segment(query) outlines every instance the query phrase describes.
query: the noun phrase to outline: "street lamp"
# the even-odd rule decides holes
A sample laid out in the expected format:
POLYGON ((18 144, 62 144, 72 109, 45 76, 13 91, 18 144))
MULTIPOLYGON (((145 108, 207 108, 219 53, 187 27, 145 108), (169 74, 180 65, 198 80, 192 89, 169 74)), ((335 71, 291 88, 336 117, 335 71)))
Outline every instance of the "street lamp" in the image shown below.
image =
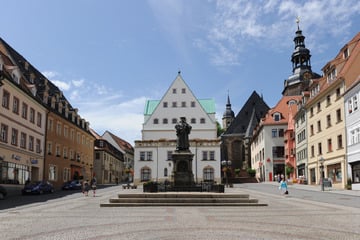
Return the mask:
POLYGON ((325 159, 321 156, 319 160, 321 173, 321 191, 324 191, 324 163, 325 159))
POLYGON ((229 187, 228 178, 228 167, 230 167, 232 163, 230 160, 223 160, 222 162, 221 160, 221 165, 225 167, 226 170, 224 172, 226 182, 226 186, 229 187))

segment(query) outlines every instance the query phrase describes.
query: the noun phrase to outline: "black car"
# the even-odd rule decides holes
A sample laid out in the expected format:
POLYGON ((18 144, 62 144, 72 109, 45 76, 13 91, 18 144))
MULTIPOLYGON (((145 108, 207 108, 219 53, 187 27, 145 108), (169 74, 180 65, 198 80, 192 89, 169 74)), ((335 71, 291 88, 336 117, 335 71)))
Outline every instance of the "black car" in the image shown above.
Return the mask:
POLYGON ((62 187, 63 190, 81 190, 82 188, 82 183, 78 180, 70 180, 72 181, 65 182, 62 187))
POLYGON ((2 186, 0 186, 0 200, 4 199, 7 195, 7 190, 2 186))
POLYGON ((52 193, 54 192, 54 188, 52 184, 50 182, 46 181, 39 181, 35 182, 26 184, 22 190, 22 193, 23 195, 28 194, 39 194, 48 193, 52 193))

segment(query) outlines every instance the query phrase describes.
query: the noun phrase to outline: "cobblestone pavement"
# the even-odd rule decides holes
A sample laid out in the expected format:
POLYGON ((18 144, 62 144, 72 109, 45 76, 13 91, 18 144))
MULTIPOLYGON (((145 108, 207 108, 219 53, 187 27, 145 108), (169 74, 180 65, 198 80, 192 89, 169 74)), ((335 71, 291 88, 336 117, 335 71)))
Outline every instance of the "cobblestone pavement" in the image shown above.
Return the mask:
POLYGON ((78 239, 146 239, 170 239, 174 240, 181 239, 213 240, 218 239, 226 240, 237 239, 359 239, 360 231, 359 225, 360 219, 360 209, 286 197, 278 194, 271 194, 238 188, 225 189, 229 192, 249 193, 251 198, 257 198, 260 202, 267 203, 269 206, 257 207, 136 207, 126 208, 122 207, 106 208, 100 208, 99 204, 107 201, 122 191, 129 191, 139 192, 143 189, 122 190, 120 185, 99 190, 96 197, 85 197, 78 193, 61 198, 48 201, 0 211, 0 225, 1 239, 78 239))

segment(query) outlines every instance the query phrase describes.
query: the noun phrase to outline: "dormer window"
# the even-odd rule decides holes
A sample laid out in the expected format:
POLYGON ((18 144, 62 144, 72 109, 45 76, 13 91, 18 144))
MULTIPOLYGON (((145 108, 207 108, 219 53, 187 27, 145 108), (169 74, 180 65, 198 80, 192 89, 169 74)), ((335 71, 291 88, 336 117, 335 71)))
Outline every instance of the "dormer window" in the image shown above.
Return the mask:
POLYGON ((349 49, 347 48, 343 51, 343 55, 344 59, 347 59, 349 56, 349 49))
POLYGON ((280 121, 281 118, 281 114, 279 113, 274 113, 273 117, 274 121, 280 121))
POLYGON ((333 68, 327 75, 327 82, 330 83, 336 79, 337 71, 336 73, 336 68, 333 68))
POLYGON ((291 100, 288 102, 289 106, 290 106, 297 103, 296 102, 295 100, 291 100))

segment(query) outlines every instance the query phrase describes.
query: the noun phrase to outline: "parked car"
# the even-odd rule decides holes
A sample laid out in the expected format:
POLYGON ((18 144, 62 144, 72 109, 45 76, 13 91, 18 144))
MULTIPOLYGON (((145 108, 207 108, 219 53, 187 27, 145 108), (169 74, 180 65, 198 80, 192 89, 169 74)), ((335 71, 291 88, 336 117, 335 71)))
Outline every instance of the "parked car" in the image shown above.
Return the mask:
POLYGON ((6 187, 0 186, 0 200, 4 199, 7 195, 7 190, 4 188, 6 187))
POLYGON ((62 187, 63 190, 81 190, 82 188, 82 183, 78 180, 70 180, 72 181, 65 182, 62 187))
POLYGON ((22 188, 22 193, 23 195, 28 194, 39 194, 48 193, 52 193, 54 192, 54 188, 52 184, 50 182, 46 181, 39 181, 31 183, 30 183, 24 186, 23 190, 22 188))

